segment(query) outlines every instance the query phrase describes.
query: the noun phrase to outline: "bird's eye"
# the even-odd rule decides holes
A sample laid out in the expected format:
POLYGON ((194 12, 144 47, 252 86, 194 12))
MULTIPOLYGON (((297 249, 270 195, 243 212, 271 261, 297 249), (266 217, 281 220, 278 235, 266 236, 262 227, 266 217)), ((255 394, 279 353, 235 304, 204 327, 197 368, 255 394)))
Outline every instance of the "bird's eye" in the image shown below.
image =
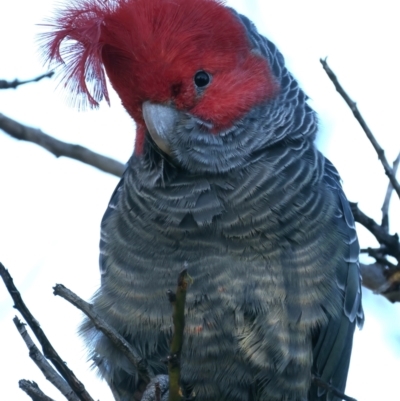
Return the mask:
POLYGON ((195 74, 194 78, 194 82, 195 84, 198 88, 202 88, 208 85, 210 81, 210 75, 204 71, 199 71, 195 74))

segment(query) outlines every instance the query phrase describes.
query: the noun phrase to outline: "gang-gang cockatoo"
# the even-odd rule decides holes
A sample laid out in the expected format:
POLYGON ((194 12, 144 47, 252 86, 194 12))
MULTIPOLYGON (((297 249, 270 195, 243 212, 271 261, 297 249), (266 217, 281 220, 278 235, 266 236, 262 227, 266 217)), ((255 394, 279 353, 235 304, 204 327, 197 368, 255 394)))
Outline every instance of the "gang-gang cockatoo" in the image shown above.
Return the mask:
MULTIPOLYGON (((164 292, 175 288, 178 275, 185 264, 193 281, 187 293, 184 340, 181 358, 182 395, 201 401, 314 401, 340 400, 332 392, 316 385, 312 378, 317 377, 340 391, 345 389, 354 329, 363 319, 358 261, 359 248, 352 214, 333 165, 316 149, 314 142, 318 129, 316 114, 307 103, 307 97, 285 66, 283 57, 272 42, 260 35, 249 20, 217 0, 77 0, 58 12, 45 36, 45 57, 63 70, 65 84, 74 100, 94 106, 108 96, 106 75, 137 127, 135 148, 126 170, 112 197, 101 225, 100 258, 101 286, 92 299, 96 312, 122 334, 154 375, 165 374, 172 328, 172 311, 164 292)), ((87 320, 82 329, 95 364, 122 401, 141 400, 143 385, 135 367, 87 320)))

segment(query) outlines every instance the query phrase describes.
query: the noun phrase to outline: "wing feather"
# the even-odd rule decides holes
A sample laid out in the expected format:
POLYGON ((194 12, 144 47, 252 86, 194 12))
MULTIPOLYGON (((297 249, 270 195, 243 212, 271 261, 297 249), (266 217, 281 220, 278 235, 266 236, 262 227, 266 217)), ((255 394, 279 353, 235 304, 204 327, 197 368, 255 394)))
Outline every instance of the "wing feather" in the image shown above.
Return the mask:
MULTIPOLYGON (((336 282, 338 290, 342 293, 343 301, 342 313, 338 316, 329 316, 329 323, 324 327, 320 328, 314 336, 313 359, 313 374, 330 384, 340 391, 344 392, 349 365, 354 331, 356 324, 361 327, 364 319, 361 303, 361 283, 358 259, 359 249, 354 220, 350 207, 341 187, 339 175, 330 161, 326 159, 325 174, 325 183, 338 194, 338 210, 335 215, 338 229, 343 241, 348 245, 348 252, 344 255, 337 268, 336 282)), ((338 397, 333 397, 320 387, 312 385, 310 391, 310 401, 340 401, 338 397)))

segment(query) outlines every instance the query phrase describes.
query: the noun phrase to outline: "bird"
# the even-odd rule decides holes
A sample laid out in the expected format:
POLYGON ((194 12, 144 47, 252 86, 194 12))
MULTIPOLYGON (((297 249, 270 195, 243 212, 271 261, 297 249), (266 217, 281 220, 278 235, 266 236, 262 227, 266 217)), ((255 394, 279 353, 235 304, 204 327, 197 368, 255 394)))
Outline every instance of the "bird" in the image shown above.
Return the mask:
MULTIPOLYGON (((308 98, 286 66, 284 57, 272 42, 260 34, 250 20, 218 0, 77 0, 57 10, 42 39, 45 60, 58 70, 70 99, 78 108, 97 107, 102 100, 109 102, 108 84, 116 91, 123 106, 136 125, 135 145, 125 171, 112 196, 101 223, 100 248, 101 285, 92 298, 93 309, 126 339, 152 375, 165 377, 167 369, 163 360, 167 356, 173 328, 171 306, 166 299, 165 290, 175 288, 179 273, 185 265, 192 279, 186 298, 184 339, 181 356, 181 390, 184 397, 203 401, 340 401, 340 397, 330 390, 345 391, 355 327, 363 324, 358 241, 353 216, 334 165, 317 150, 314 141, 319 130, 317 113, 308 105, 308 98), (315 378, 329 386, 320 387, 315 378)), ((121 401, 140 400, 146 390, 138 369, 87 319, 80 328, 94 364, 121 401)))

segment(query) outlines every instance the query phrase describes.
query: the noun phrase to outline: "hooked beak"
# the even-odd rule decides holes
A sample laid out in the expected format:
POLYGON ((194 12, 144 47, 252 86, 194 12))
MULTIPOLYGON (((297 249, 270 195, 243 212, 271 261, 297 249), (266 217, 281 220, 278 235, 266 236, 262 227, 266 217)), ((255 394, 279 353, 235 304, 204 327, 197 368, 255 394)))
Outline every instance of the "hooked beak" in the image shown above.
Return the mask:
POLYGON ((159 104, 155 104, 147 101, 142 104, 142 111, 146 126, 152 138, 159 148, 165 153, 170 155, 171 151, 170 144, 170 139, 175 127, 176 121, 178 117, 178 111, 171 107, 159 104))

